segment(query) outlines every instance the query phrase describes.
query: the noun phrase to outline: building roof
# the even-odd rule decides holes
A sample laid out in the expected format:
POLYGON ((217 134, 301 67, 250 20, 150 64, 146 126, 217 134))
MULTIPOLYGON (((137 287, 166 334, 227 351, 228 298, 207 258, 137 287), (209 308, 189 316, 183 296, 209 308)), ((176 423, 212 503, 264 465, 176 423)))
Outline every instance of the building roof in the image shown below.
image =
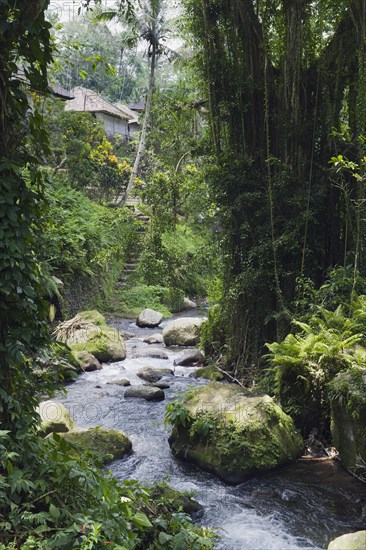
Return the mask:
POLYGON ((141 101, 139 102, 134 104, 130 106, 130 109, 133 111, 142 112, 144 110, 145 106, 145 101, 141 101))
POLYGON ((134 123, 138 124, 139 122, 139 116, 138 112, 134 111, 127 106, 121 103, 116 103, 116 107, 123 112, 129 117, 129 123, 134 123))
MULTIPOLYGON (((68 101, 73 99, 73 96, 71 92, 63 87, 57 83, 52 82, 48 81, 47 90, 51 95, 57 98, 68 101)), ((26 75, 24 68, 18 68, 16 75, 15 74, 14 79, 18 80, 24 84, 30 87, 29 81, 26 75)), ((44 96, 45 90, 33 89, 33 91, 44 96)))
POLYGON ((101 112, 121 119, 128 120, 130 118, 127 114, 95 92, 91 90, 81 87, 76 87, 71 92, 74 97, 74 99, 68 102, 65 107, 65 111, 88 112, 101 112))
POLYGON ((74 99, 72 92, 66 89, 60 85, 58 84, 49 84, 49 89, 52 95, 60 99, 70 101, 74 99))

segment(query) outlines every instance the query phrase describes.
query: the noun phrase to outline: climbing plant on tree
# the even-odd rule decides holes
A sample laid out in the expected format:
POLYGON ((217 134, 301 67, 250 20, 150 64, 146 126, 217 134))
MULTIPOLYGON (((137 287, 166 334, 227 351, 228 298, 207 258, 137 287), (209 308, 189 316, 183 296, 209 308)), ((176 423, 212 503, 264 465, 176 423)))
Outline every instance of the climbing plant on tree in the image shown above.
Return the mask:
POLYGON ((50 62, 52 54, 49 31, 50 25, 45 21, 44 12, 48 2, 43 0, 34 2, 5 0, 0 3, 0 14, 2 29, 0 37, 0 182, 1 189, 0 210, 0 255, 1 269, 0 292, 0 404, 2 428, 16 431, 33 407, 30 372, 25 358, 44 337, 44 318, 47 310, 40 297, 47 293, 47 280, 41 271, 35 255, 39 217, 42 206, 42 183, 38 167, 42 161, 42 155, 47 149, 47 140, 38 111, 30 106, 31 91, 44 92, 47 87, 46 65, 50 62), (25 79, 19 72, 22 68, 25 79))
MULTIPOLYGON (((351 141, 349 159, 359 161, 361 154, 358 137, 365 129, 365 0, 340 0, 312 3, 296 0, 238 0, 226 2, 216 0, 184 1, 196 52, 196 64, 209 100, 211 141, 216 163, 209 168, 211 184, 218 203, 225 232, 226 265, 224 279, 223 319, 233 367, 243 366, 242 375, 253 376, 247 367, 258 359, 263 343, 283 336, 288 326, 290 305, 295 295, 296 279, 300 276, 310 277, 317 285, 322 282, 328 268, 345 263, 344 251, 347 250, 347 262, 358 260, 358 269, 363 270, 360 251, 364 238, 354 210, 346 233, 344 204, 339 187, 332 184, 328 161, 342 145, 333 132, 346 122, 350 127, 351 141)), ((347 184, 351 196, 362 198, 365 188, 349 178, 347 184)))

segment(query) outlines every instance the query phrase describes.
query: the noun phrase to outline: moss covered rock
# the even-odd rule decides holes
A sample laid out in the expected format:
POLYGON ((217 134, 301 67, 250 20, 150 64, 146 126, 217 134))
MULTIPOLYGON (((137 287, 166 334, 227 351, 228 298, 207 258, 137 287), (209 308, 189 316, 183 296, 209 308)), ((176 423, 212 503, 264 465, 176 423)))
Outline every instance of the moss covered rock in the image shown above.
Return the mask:
POLYGON ((73 351, 73 355, 78 363, 81 370, 84 371, 89 372, 102 369, 102 367, 100 363, 96 357, 88 352, 84 350, 82 351, 73 351))
POLYGON ((105 428, 101 428, 79 429, 77 428, 60 435, 71 443, 84 449, 88 449, 98 454, 105 463, 112 460, 124 457, 132 451, 132 444, 128 437, 123 432, 105 428))
POLYGON ((328 550, 365 550, 366 546, 366 530, 365 530, 343 535, 333 540, 328 546, 328 550))
POLYGON ((201 329, 204 319, 200 318, 193 318, 188 317, 184 318, 176 319, 167 324, 163 331, 163 338, 166 346, 195 346, 199 341, 201 329))
POLYGON ((48 400, 50 401, 41 402, 36 410, 41 418, 41 431, 46 435, 55 432, 57 433, 66 432, 74 428, 75 424, 65 406, 62 404, 48 400))
POLYGON ((292 420, 269 396, 254 396, 239 386, 211 381, 207 386, 199 388, 186 396, 182 404, 177 404, 183 411, 178 415, 170 414, 170 418, 175 418, 174 426, 169 441, 173 454, 219 476, 223 480, 230 483, 238 483, 257 473, 271 469, 300 457, 303 450, 303 441, 292 420))
POLYGON ((208 367, 203 367, 198 369, 190 374, 190 377, 195 378, 204 378, 208 379, 212 381, 219 381, 224 380, 224 375, 217 369, 213 366, 206 366, 208 367))
POLYGON ((60 324, 55 331, 56 338, 69 346, 75 356, 81 352, 86 352, 92 355, 100 362, 120 361, 126 358, 126 350, 124 341, 121 335, 114 329, 107 326, 105 319, 98 311, 86 311, 80 313, 73 318, 60 324))
POLYGON ((342 462, 350 471, 359 473, 366 478, 366 468, 362 468, 362 461, 366 464, 366 368, 355 367, 345 372, 339 373, 331 383, 330 388, 332 398, 331 403, 331 430, 333 442, 338 451, 342 462))

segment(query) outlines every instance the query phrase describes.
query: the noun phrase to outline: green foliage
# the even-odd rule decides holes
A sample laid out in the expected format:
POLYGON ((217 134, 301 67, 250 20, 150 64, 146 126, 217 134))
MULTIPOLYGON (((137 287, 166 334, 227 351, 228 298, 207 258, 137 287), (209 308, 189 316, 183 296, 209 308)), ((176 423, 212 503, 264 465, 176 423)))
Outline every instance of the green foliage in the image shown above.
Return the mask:
POLYGON ((19 547, 33 549, 43 549, 98 548, 108 543, 111 548, 122 549, 153 548, 165 538, 170 548, 206 550, 213 547, 212 534, 205 528, 194 526, 188 515, 180 513, 180 505, 161 497, 151 501, 151 490, 141 487, 136 481, 126 481, 121 485, 114 479, 97 469, 94 454, 87 451, 75 457, 70 444, 55 433, 51 439, 42 439, 33 434, 24 434, 16 441, 10 437, 8 431, 4 430, 0 432, 0 466, 1 470, 0 485, 0 544, 9 549, 19 547), (28 460, 31 452, 32 461, 28 460))
POLYGON ((359 363, 352 366, 346 371, 338 374, 328 385, 330 401, 335 401, 353 417, 357 420, 362 418, 366 410, 366 352, 365 348, 358 347, 355 351, 355 355, 361 356, 359 363))
POLYGON ((115 153, 118 145, 109 143, 106 137, 102 122, 87 112, 63 112, 63 105, 55 101, 47 101, 47 125, 50 133, 51 145, 51 156, 50 161, 58 175, 62 174, 61 180, 72 184, 72 186, 81 189, 95 199, 111 200, 120 195, 126 188, 132 168, 125 159, 118 159, 115 153))
POLYGON ((137 316, 143 309, 150 308, 160 311, 165 317, 171 317, 171 312, 164 303, 164 299, 168 294, 170 289, 160 286, 146 285, 142 284, 134 287, 120 290, 117 297, 118 302, 116 305, 117 311, 121 312, 125 315, 137 316))
POLYGON ((210 287, 211 279, 218 270, 219 259, 217 255, 217 249, 212 242, 210 233, 203 226, 194 226, 183 223, 179 223, 174 229, 163 232, 160 238, 155 234, 149 235, 145 243, 144 249, 139 267, 139 275, 144 282, 154 285, 160 284, 178 292, 191 296, 206 296, 210 287))
POLYGON ((268 358, 271 364, 268 388, 272 388, 272 393, 280 399, 285 411, 292 416, 305 431, 318 424, 326 425, 329 421, 329 396, 327 392, 327 385, 339 373, 365 364, 365 358, 358 350, 357 344, 365 342, 366 314, 365 303, 365 296, 360 296, 351 304, 349 316, 345 314, 341 305, 333 312, 320 307, 318 315, 311 316, 308 323, 293 321, 296 332, 288 335, 281 343, 266 344, 270 352, 268 358))
POLYGON ((302 320, 306 321, 321 307, 328 309, 336 309, 340 303, 348 311, 350 303, 357 294, 365 294, 366 290, 366 278, 358 272, 355 273, 352 265, 344 267, 336 267, 329 270, 323 285, 316 289, 312 280, 299 277, 297 281, 296 296, 294 302, 295 316, 302 320))
POLYGON ((223 355, 225 355, 227 349, 226 338, 226 332, 223 325, 222 318, 222 307, 217 304, 210 308, 208 312, 208 319, 201 327, 200 346, 205 352, 206 356, 217 359, 223 355))
POLYGON ((135 245, 135 233, 137 225, 131 212, 127 209, 121 208, 115 209, 96 203, 85 196, 82 192, 72 188, 66 182, 53 178, 53 184, 46 187, 47 210, 43 217, 43 233, 40 239, 41 249, 39 254, 43 264, 53 271, 63 283, 60 289, 62 301, 67 313, 75 313, 77 309, 82 309, 91 306, 106 309, 110 309, 117 281, 130 251, 135 245), (79 295, 74 297, 75 288, 79 295))
POLYGON ((166 409, 164 420, 164 425, 166 426, 170 425, 175 426, 181 426, 185 427, 189 425, 192 419, 192 418, 189 412, 182 402, 181 400, 177 399, 172 402, 167 404, 166 409))
POLYGON ((232 365, 247 379, 256 374, 264 342, 283 339, 289 329, 296 282, 299 277, 312 280, 317 288, 323 284, 327 271, 335 266, 350 264, 363 275, 365 267, 361 252, 365 245, 365 229, 362 214, 364 202, 364 153, 361 142, 365 133, 365 74, 363 13, 358 2, 342 0, 311 3, 291 1, 228 2, 184 0, 185 26, 194 54, 192 64, 202 97, 207 99, 208 121, 207 136, 200 142, 201 160, 222 231, 224 267, 224 304, 222 321, 232 365), (334 63, 334 51, 342 58, 342 84, 339 80, 339 69, 334 63), (333 156, 333 168, 329 169, 329 160, 333 156))
POLYGON ((44 182, 39 169, 43 155, 48 153, 47 136, 42 126, 41 114, 36 107, 30 109, 28 88, 42 92, 47 89, 46 66, 51 59, 50 25, 45 22, 42 5, 22 0, 18 2, 4 1, 1 5, 0 21, 2 30, 0 34, 0 114, 1 123, 0 142, 0 309, 0 411, 1 427, 16 433, 26 430, 26 426, 32 422, 32 411, 34 403, 34 380, 26 357, 32 354, 38 346, 46 341, 46 320, 49 308, 42 298, 44 291, 54 285, 47 273, 43 272, 37 257, 39 250, 38 236, 41 229, 39 219, 44 208, 43 195, 44 182), (23 66, 27 85, 17 77, 19 60, 23 66))
POLYGON ((71 22, 63 23, 62 27, 56 31, 56 43, 58 48, 52 73, 63 86, 67 88, 78 86, 86 87, 102 94, 114 102, 140 100, 145 87, 146 77, 146 70, 142 54, 134 49, 135 34, 130 25, 111 29, 104 21, 95 21, 95 15, 100 14, 98 10, 89 16, 77 17, 71 22))
POLYGON ((48 210, 44 220, 48 225, 43 237, 43 259, 48 262, 59 276, 77 272, 92 274, 96 269, 107 266, 112 260, 122 262, 127 246, 132 243, 136 226, 133 221, 133 217, 128 209, 113 209, 97 204, 89 199, 81 192, 74 189, 62 181, 54 180, 52 186, 48 186, 47 190, 48 210))

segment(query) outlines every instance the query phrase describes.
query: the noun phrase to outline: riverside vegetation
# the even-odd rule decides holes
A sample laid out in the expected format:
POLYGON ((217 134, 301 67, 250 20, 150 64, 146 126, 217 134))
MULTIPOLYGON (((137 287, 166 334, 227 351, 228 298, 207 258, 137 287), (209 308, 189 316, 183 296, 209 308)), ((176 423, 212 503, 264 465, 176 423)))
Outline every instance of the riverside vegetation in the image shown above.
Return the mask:
MULTIPOLYGON (((132 480, 121 484, 101 469, 104 460, 56 434, 45 438, 36 409, 42 395, 51 395, 85 361, 84 342, 50 341, 55 321, 96 308, 106 314, 133 315, 145 308, 159 309, 166 316, 181 308, 185 295, 214 303, 202 328, 201 345, 205 349, 210 374, 222 371, 256 390, 254 399, 264 400, 270 423, 282 424, 285 432, 274 432, 271 446, 253 442, 259 422, 249 428, 230 416, 224 422, 215 411, 193 416, 194 394, 168 407, 167 420, 173 424, 172 449, 179 456, 189 437, 199 450, 193 460, 225 479, 237 482, 257 468, 271 468, 301 453, 301 433, 306 438, 315 427, 324 441, 334 439, 346 468, 365 481, 366 450, 364 445, 366 407, 366 281, 363 251, 366 244, 362 209, 365 200, 365 3, 361 0, 313 2, 183 0, 186 16, 181 24, 188 48, 196 52, 189 63, 177 62, 177 75, 165 86, 154 73, 164 50, 159 29, 152 20, 164 23, 164 3, 159 0, 142 1, 142 13, 128 0, 120 2, 118 15, 135 40, 140 34, 148 44, 150 83, 145 115, 146 141, 137 147, 108 139, 102 126, 88 113, 65 113, 58 101, 49 97, 48 76, 58 48, 46 15, 48 1, 4 0, 0 7, 0 548, 113 548, 213 549, 215 533, 193 522, 186 513, 181 497, 173 498, 168 490, 143 487, 132 480), (127 206, 118 206, 119 197, 129 191, 140 199, 139 209, 149 218, 148 230, 143 234, 141 223, 127 206), (125 286, 119 284, 122 270, 132 260, 138 264, 125 286), (235 453, 250 449, 249 462, 242 473, 235 453), (256 393, 266 391, 280 402, 283 410, 256 393), (219 447, 225 468, 210 459, 219 447)), ((117 351, 109 349, 108 327, 102 315, 93 312, 94 331, 86 351, 101 361, 123 357, 123 341, 117 351)), ((203 390, 218 396, 225 385, 214 383, 203 390)), ((112 70, 108 82, 110 98, 115 94, 112 70)), ((230 385, 244 400, 247 392, 230 385)))

